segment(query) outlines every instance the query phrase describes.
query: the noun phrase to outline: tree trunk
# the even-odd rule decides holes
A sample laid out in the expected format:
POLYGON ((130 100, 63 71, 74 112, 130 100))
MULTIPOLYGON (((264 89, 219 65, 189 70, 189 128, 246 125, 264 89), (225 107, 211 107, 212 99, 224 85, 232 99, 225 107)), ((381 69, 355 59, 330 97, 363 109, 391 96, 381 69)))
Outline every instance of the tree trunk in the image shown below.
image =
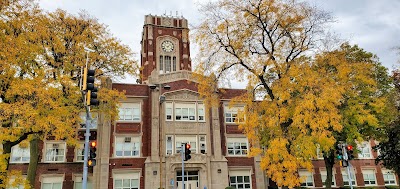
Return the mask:
POLYGON ((8 141, 3 141, 3 151, 2 155, 6 155, 6 158, 2 160, 1 164, 4 164, 5 170, 0 170, 0 189, 5 189, 6 187, 4 186, 5 182, 6 184, 5 179, 7 179, 7 175, 9 167, 9 162, 11 153, 12 143, 8 141))
POLYGON ((325 164, 327 175, 325 182, 325 188, 330 189, 331 189, 332 180, 333 174, 333 166, 335 162, 334 152, 335 151, 331 150, 328 152, 323 154, 324 158, 325 164))
POLYGON ((31 187, 31 189, 34 189, 35 187, 35 180, 38 163, 39 157, 39 139, 36 135, 30 142, 30 160, 28 168, 27 176, 27 180, 29 183, 31 187))

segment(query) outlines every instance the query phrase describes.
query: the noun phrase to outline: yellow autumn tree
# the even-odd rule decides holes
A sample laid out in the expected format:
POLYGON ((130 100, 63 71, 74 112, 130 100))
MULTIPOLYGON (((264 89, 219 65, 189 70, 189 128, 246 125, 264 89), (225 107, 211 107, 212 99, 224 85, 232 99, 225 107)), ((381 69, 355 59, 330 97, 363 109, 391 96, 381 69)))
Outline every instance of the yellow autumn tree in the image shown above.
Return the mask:
POLYGON ((111 118, 117 114, 117 105, 115 99, 121 98, 123 94, 106 87, 106 79, 121 76, 125 74, 135 74, 137 70, 137 64, 130 49, 109 33, 106 26, 100 23, 94 18, 83 12, 78 15, 72 15, 60 9, 53 12, 43 12, 34 0, 17 0, 15 1, 1 1, 0 6, 0 122, 0 140, 3 145, 0 162, 0 188, 6 188, 9 176, 14 173, 9 170, 10 151, 12 147, 26 140, 31 141, 31 156, 28 171, 28 180, 33 183, 38 158, 37 143, 39 139, 45 139, 50 136, 54 136, 56 140, 65 140, 72 145, 76 143, 77 128, 81 122, 79 113, 84 111, 79 84, 79 78, 82 66, 86 63, 86 54, 84 46, 94 50, 89 57, 90 66, 95 69, 100 86, 99 97, 101 103, 97 111, 103 112, 111 118))
MULTIPOLYGON (((312 56, 323 38, 326 24, 332 21, 330 15, 302 1, 268 0, 251 0, 247 1, 233 0, 222 0, 203 5, 202 10, 204 18, 195 31, 196 41, 200 47, 198 73, 207 77, 200 81, 199 91, 204 98, 212 98, 215 90, 211 84, 233 79, 240 80, 248 82, 247 88, 249 93, 236 99, 242 103, 246 102, 245 123, 240 125, 251 143, 250 156, 261 155, 261 167, 265 170, 267 175, 280 186, 293 187, 299 185, 302 179, 299 175, 299 169, 312 169, 312 159, 317 158, 317 148, 327 152, 334 147, 336 140, 336 133, 342 132, 344 119, 341 107, 345 101, 349 89, 357 89, 360 83, 366 86, 376 86, 376 81, 371 76, 372 64, 367 64, 363 61, 349 61, 349 54, 342 50, 312 56)), ((377 119, 370 115, 362 121, 373 123, 377 119)), ((352 109, 353 114, 365 109, 352 109)), ((364 111, 364 115, 368 115, 369 111, 364 111)), ((205 102, 213 102, 212 99, 205 102)))

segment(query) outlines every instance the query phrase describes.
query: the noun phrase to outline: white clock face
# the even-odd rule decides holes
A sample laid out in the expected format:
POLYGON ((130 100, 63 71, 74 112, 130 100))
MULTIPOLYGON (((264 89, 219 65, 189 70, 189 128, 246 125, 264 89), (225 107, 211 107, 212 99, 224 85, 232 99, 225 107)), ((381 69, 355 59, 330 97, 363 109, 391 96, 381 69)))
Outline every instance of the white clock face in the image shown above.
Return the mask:
POLYGON ((170 41, 166 41, 162 42, 161 46, 164 51, 167 52, 172 52, 174 48, 174 46, 172 42, 170 41))

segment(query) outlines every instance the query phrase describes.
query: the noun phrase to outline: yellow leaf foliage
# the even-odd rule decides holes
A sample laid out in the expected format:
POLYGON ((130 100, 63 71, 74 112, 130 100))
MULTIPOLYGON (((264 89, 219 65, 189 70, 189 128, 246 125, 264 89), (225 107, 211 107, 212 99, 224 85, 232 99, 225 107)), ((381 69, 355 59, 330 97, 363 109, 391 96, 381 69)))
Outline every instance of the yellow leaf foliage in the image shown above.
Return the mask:
MULTIPOLYGON (((0 83, 0 139, 3 145, 0 164, 0 181, 6 181, 4 177, 11 176, 12 172, 7 172, 9 156, 11 147, 25 140, 31 140, 30 135, 38 133, 42 140, 52 135, 57 140, 66 140, 69 145, 75 145, 77 141, 77 128, 81 122, 79 113, 85 111, 82 100, 82 94, 78 85, 81 68, 85 65, 87 53, 84 51, 84 47, 92 48, 95 52, 89 54, 89 65, 92 69, 96 69, 96 77, 102 81, 98 94, 100 101, 100 107, 92 110, 105 114, 110 121, 116 117, 118 99, 123 97, 123 93, 111 89, 110 84, 106 84, 106 78, 124 76, 124 74, 136 74, 138 66, 130 49, 109 33, 106 26, 100 23, 94 18, 84 13, 77 15, 72 15, 62 10, 57 10, 53 12, 43 12, 33 0, 17 0, 15 1, 7 1, 0 5, 0 83)), ((7 183, 0 182, 0 186, 7 183)))
POLYGON ((384 105, 384 100, 374 98, 373 94, 376 90, 376 81, 372 76, 373 64, 363 59, 344 46, 335 51, 320 53, 312 57, 307 54, 317 42, 316 38, 321 37, 326 22, 332 21, 330 15, 314 8, 303 2, 276 0, 272 1, 262 0, 241 1, 237 0, 222 0, 204 5, 202 9, 205 17, 195 30, 195 38, 200 46, 200 52, 198 56, 199 64, 196 71, 205 78, 199 82, 199 92, 208 102, 215 101, 215 90, 217 83, 236 79, 248 81, 248 93, 231 101, 247 105, 242 115, 247 119, 239 126, 247 136, 251 145, 249 156, 261 155, 261 167, 265 170, 267 175, 280 186, 286 186, 290 187, 299 186, 301 179, 298 174, 299 169, 312 169, 312 159, 317 157, 317 147, 326 152, 330 151, 336 142, 335 134, 345 132, 358 137, 362 136, 356 126, 348 126, 352 124, 373 127, 378 125, 379 121, 373 113, 383 111, 379 106, 384 105))

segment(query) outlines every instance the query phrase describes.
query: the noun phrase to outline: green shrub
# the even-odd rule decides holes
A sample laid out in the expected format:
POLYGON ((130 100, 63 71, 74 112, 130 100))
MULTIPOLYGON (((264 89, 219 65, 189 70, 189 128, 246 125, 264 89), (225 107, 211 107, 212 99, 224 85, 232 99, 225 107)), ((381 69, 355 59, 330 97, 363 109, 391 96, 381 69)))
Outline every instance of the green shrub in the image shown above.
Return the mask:
POLYGON ((386 189, 398 189, 400 187, 396 186, 385 186, 386 189))
POLYGON ((224 189, 236 189, 230 186, 229 186, 224 189))

